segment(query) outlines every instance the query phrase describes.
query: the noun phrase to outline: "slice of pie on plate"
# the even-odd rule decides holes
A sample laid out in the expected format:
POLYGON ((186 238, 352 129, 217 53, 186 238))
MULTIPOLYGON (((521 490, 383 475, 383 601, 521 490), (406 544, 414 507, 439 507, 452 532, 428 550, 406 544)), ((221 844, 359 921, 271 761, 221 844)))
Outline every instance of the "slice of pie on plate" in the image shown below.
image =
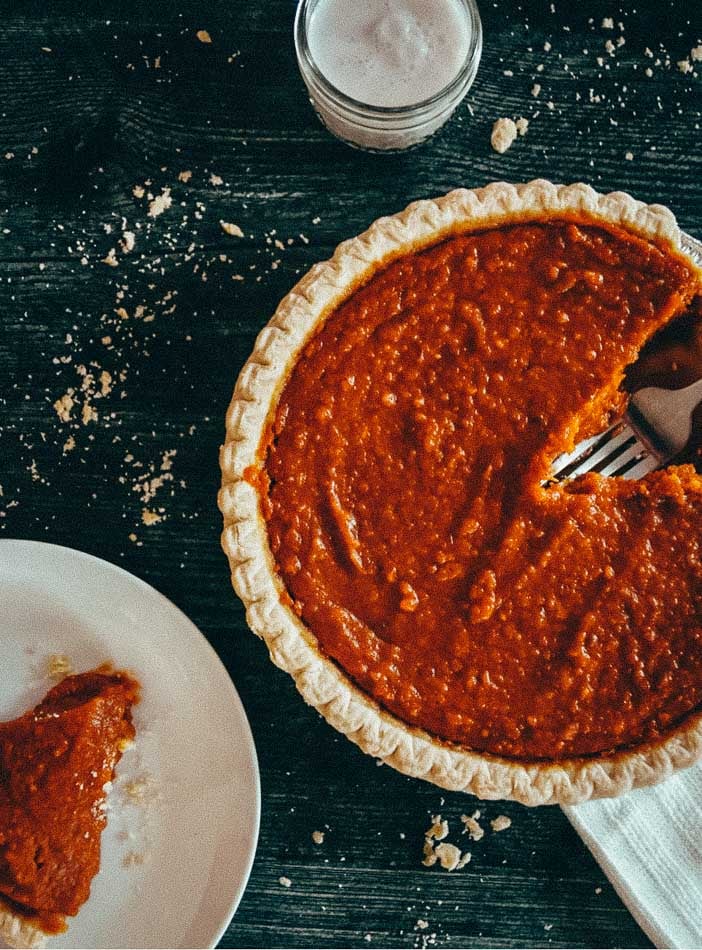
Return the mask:
POLYGON ((111 782, 117 762, 135 734, 130 710, 139 697, 139 685, 127 674, 103 667, 96 670, 66 677, 50 691, 38 706, 12 722, 0 723, 0 938, 13 947, 40 947, 47 936, 66 930, 66 917, 75 915, 89 896, 91 883, 100 866, 100 839, 107 820, 105 812, 106 784, 111 782))
POLYGON ((620 193, 601 195, 582 183, 564 187, 536 180, 520 187, 501 183, 417 203, 340 246, 330 261, 315 266, 283 300, 239 376, 228 414, 220 506, 224 516, 223 546, 251 628, 267 642, 273 661, 292 674, 303 697, 366 752, 411 775, 487 798, 512 798, 529 804, 572 803, 658 781, 702 754, 701 479, 692 466, 673 466, 636 481, 593 475, 549 485, 550 464, 558 455, 605 428, 626 404, 621 385, 626 368, 658 330, 684 311, 702 289, 702 274, 680 248, 680 234, 671 212, 620 193))

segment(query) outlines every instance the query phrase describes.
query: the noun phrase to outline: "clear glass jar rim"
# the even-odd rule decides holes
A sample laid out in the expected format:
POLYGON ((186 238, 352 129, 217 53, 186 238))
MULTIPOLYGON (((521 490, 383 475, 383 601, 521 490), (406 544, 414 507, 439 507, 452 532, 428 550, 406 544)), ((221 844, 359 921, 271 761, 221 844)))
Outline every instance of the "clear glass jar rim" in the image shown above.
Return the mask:
POLYGON ((469 46, 465 61, 454 78, 445 86, 432 96, 405 106, 378 106, 365 103, 346 94, 333 85, 319 68, 312 57, 307 40, 306 15, 312 0, 299 0, 296 12, 294 26, 294 40, 298 61, 305 64, 330 100, 335 100, 349 111, 358 115, 400 117, 424 112, 460 91, 465 81, 473 72, 477 66, 482 50, 482 24, 475 0, 458 0, 465 8, 470 20, 471 32, 469 46))

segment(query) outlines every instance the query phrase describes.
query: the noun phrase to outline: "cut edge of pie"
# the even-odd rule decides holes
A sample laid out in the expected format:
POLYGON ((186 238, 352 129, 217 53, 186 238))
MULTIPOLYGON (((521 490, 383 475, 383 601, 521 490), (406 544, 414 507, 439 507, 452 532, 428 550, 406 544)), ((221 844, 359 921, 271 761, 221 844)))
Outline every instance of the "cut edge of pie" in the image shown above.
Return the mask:
POLYGON ((226 440, 219 454, 223 480, 218 503, 224 519, 222 546, 229 560, 233 586, 245 605, 248 625, 266 644, 273 662, 292 676, 301 695, 332 725, 367 753, 409 776, 422 778, 448 790, 469 792, 484 799, 512 799, 527 805, 574 804, 593 798, 608 797, 658 782, 702 757, 702 714, 693 714, 665 739, 612 754, 544 762, 523 763, 463 748, 400 721, 354 684, 338 665, 320 653, 315 636, 293 611, 269 546, 267 527, 260 508, 256 476, 262 466, 261 446, 283 387, 304 345, 329 314, 384 265, 405 254, 433 245, 446 238, 499 225, 574 215, 587 221, 613 224, 679 255, 696 271, 696 265, 680 250, 680 232, 672 212, 662 205, 647 205, 622 192, 599 194, 586 184, 556 185, 542 179, 519 185, 497 182, 476 190, 459 189, 437 199, 417 201, 398 214, 376 220, 363 234, 341 243, 330 260, 314 265, 281 302, 271 320, 258 336, 253 351, 239 375, 226 418, 226 440))

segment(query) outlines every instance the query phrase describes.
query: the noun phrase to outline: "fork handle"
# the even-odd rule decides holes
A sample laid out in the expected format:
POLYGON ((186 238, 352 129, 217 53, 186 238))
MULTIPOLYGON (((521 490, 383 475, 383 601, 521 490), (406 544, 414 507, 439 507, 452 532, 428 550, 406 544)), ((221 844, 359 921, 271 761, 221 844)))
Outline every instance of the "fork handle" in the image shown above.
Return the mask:
POLYGON ((662 442, 671 455, 675 455, 685 447, 691 435, 692 415, 696 407, 702 399, 702 378, 681 390, 670 390, 657 387, 649 387, 639 390, 630 401, 630 405, 636 409, 658 440, 662 442))

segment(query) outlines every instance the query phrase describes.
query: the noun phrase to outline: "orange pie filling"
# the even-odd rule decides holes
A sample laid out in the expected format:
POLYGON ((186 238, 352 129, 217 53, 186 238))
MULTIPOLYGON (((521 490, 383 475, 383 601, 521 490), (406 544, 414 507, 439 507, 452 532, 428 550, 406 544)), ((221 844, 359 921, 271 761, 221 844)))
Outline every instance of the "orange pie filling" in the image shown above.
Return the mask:
POLYGON ((52 689, 36 708, 12 722, 0 723, 0 910, 3 905, 49 934, 65 930, 65 915, 75 915, 89 896, 91 882, 100 865, 100 837, 106 822, 104 785, 113 779, 115 766, 135 733, 130 710, 139 697, 139 686, 130 676, 106 668, 68 677, 52 689))
POLYGON ((700 288, 692 269, 679 254, 602 223, 564 220, 510 225, 461 236, 400 258, 379 271, 325 319, 292 368, 261 450, 262 472, 256 473, 272 550, 287 596, 325 654, 377 703, 404 721, 463 747, 521 760, 550 760, 604 753, 661 739, 702 705, 702 648, 700 532, 702 480, 691 465, 668 468, 637 481, 591 475, 569 482, 545 485, 553 458, 608 425, 626 402, 620 387, 626 368, 656 331, 685 309, 700 288))

